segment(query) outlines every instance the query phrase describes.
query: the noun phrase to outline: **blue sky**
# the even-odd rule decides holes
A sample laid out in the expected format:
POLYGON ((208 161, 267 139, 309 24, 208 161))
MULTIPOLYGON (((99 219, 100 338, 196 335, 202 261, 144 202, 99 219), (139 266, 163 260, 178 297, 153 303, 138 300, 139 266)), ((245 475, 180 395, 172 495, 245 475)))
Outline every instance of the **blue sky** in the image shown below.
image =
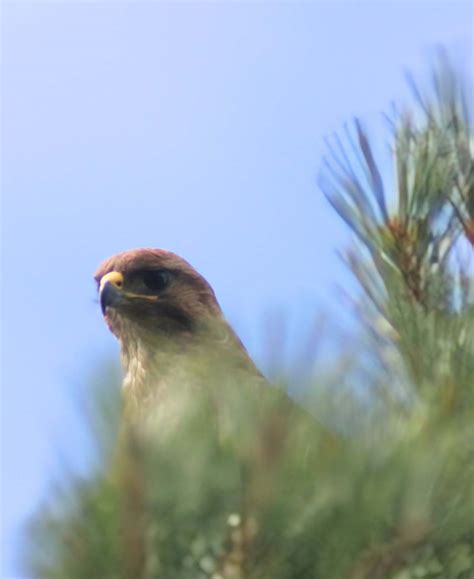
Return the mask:
POLYGON ((114 252, 143 245, 168 248, 184 256, 211 281, 226 313, 258 361, 264 364, 262 339, 265 315, 276 309, 289 312, 301 325, 303 308, 339 310, 335 285, 349 282, 335 255, 347 234, 331 212, 316 185, 324 138, 355 115, 372 121, 396 98, 406 96, 404 70, 422 71, 431 45, 444 42, 463 60, 472 64, 472 5, 457 2, 299 3, 33 3, 4 3, 2 11, 2 177, 2 355, 1 434, 3 578, 20 577, 16 560, 22 521, 38 501, 63 460, 76 465, 84 459, 87 447, 82 425, 75 412, 74 394, 102 362, 116 358, 117 346, 101 320, 91 276, 100 261, 114 252))

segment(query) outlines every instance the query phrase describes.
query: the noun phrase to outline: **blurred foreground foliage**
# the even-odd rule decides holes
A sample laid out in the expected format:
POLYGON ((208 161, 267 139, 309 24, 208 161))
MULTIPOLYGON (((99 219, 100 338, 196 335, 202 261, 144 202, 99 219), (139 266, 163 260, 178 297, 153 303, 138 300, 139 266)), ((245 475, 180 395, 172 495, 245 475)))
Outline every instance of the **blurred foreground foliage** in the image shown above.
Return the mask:
MULTIPOLYGON (((189 393, 174 388, 173 408, 179 408, 179 428, 162 429, 160 420, 143 417, 132 429, 122 426, 117 445, 104 444, 101 469, 83 481, 76 476, 43 507, 31 524, 31 542, 28 554, 29 576, 52 579, 117 578, 214 579, 223 578, 472 579, 474 572, 474 328, 472 249, 474 242, 474 145, 467 87, 442 54, 433 70, 433 87, 424 94, 414 85, 417 106, 391 117, 396 180, 387 191, 367 134, 359 122, 331 144, 331 153, 321 176, 325 195, 359 239, 344 256, 364 291, 352 301, 360 318, 365 351, 361 360, 341 364, 341 375, 353 388, 339 399, 334 391, 326 394, 332 402, 315 410, 321 421, 307 414, 312 394, 300 405, 291 402, 276 386, 263 391, 226 375, 217 365, 197 360, 198 371, 206 376, 206 387, 189 393)), ((97 443, 117 430, 118 417, 99 404, 97 443)), ((315 389, 325 380, 314 377, 315 389)))

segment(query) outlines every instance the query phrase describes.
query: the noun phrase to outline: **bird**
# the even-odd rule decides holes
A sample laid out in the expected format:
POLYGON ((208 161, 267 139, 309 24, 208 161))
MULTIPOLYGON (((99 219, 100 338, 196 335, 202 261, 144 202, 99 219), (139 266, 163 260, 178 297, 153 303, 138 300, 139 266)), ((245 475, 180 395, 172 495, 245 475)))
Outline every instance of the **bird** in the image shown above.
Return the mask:
MULTIPOLYGON (((123 412, 113 469, 122 491, 123 537, 126 576, 139 577, 146 575, 147 543, 144 521, 147 517, 148 469, 148 456, 161 445, 173 449, 173 435, 186 433, 186 421, 192 423, 194 408, 206 407, 212 411, 204 418, 210 425, 209 430, 228 440, 241 440, 238 401, 247 403, 252 395, 258 396, 266 382, 238 337, 225 318, 211 285, 185 260, 171 251, 154 248, 142 248, 121 252, 105 260, 96 271, 95 276, 101 310, 107 326, 119 341, 123 374, 123 412)), ((233 544, 221 562, 222 569, 234 568, 235 552, 242 548, 233 544)), ((251 446, 261 452, 258 443, 251 446)))
MULTIPOLYGON (((213 522, 219 529, 219 550, 210 552, 217 577, 244 579, 264 556, 272 560, 277 554, 271 550, 273 527, 267 513, 280 509, 282 496, 290 504, 303 504, 313 493, 312 472, 318 453, 318 431, 313 417, 283 390, 268 382, 225 317, 211 284, 187 261, 171 251, 155 248, 138 248, 117 253, 101 263, 94 275, 102 314, 109 329, 119 342, 123 378, 122 391, 123 409, 115 453, 111 461, 110 476, 118 501, 119 521, 118 538, 124 577, 145 577, 158 576, 154 567, 162 554, 151 540, 163 517, 188 509, 207 518, 211 504, 233 511, 225 528, 221 516, 213 522), (299 473, 288 478, 287 472, 299 473)), ((196 532, 201 534, 203 520, 198 516, 196 532)))
POLYGON ((121 252, 103 261, 95 273, 100 305, 106 323, 120 344, 124 400, 128 407, 147 411, 168 404, 170 398, 176 397, 176 389, 197 390, 200 384, 209 383, 209 374, 225 376, 226 381, 232 378, 235 383, 243 383, 261 387, 266 381, 235 332, 225 318, 211 285, 183 258, 168 250, 153 248, 141 248, 121 252))
MULTIPOLYGON (((186 441, 186 450, 192 455, 192 437, 186 437, 187 423, 196 424, 194 410, 205 407, 211 412, 198 415, 208 424, 206 433, 226 449, 232 448, 238 468, 238 478, 246 488, 246 502, 263 506, 272 496, 271 488, 279 460, 284 454, 292 415, 300 413, 288 397, 269 384, 226 319, 210 283, 184 259, 171 251, 154 248, 142 248, 121 252, 105 260, 95 272, 99 301, 105 322, 120 344, 123 383, 122 388, 124 407, 120 451, 116 469, 124 495, 124 543, 130 555, 127 559, 127 577, 146 576, 147 544, 143 521, 146 517, 147 459, 147 448, 164 448, 167 454, 176 442, 176 433, 186 441)), ((232 529, 227 548, 219 563, 221 577, 244 578, 242 551, 247 550, 255 523, 254 515, 241 513, 240 530, 232 529)))

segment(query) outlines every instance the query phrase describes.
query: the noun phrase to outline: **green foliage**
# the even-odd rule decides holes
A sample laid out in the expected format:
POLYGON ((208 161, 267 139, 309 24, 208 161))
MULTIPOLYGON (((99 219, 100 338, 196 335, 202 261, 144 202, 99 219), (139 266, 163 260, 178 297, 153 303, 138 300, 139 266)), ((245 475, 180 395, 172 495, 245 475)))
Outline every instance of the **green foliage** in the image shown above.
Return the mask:
MULTIPOLYGON (((347 253, 347 261, 363 290, 356 307, 368 338, 371 400, 361 402, 355 387, 352 398, 327 406, 344 417, 345 404, 353 406, 360 425, 349 436, 328 430, 323 405, 319 408, 322 424, 275 387, 259 388, 251 380, 228 375, 214 360, 196 359, 196 374, 207 377, 205 389, 172 388, 171 400, 158 412, 123 426, 115 448, 100 473, 72 485, 67 494, 54 493, 32 523, 32 544, 27 559, 32 576, 51 579, 130 578, 369 579, 468 579, 474 576, 474 319, 472 270, 458 256, 472 251, 474 214, 474 146, 464 86, 443 57, 434 75, 434 97, 425 96, 416 88, 419 108, 392 118, 394 157, 397 177, 393 195, 388 196, 368 137, 358 121, 345 146, 337 139, 322 185, 331 203, 357 236, 358 244, 347 253), (180 420, 168 428, 165 418, 175 412, 180 420)), ((104 437, 104 423, 115 429, 109 414, 95 431, 104 437)), ((321 387, 322 377, 314 377, 315 388, 321 387)))

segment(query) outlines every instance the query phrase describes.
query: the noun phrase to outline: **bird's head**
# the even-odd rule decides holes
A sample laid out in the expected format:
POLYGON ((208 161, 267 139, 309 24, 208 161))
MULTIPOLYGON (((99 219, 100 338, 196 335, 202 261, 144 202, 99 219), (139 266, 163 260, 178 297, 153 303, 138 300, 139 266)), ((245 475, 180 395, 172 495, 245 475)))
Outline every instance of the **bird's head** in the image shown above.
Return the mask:
POLYGON ((139 249, 126 251, 115 255, 102 262, 95 275, 102 312, 110 329, 122 342, 132 335, 139 336, 160 336, 164 338, 193 333, 204 322, 209 319, 221 318, 221 311, 211 286, 190 264, 176 254, 160 249, 139 249))

